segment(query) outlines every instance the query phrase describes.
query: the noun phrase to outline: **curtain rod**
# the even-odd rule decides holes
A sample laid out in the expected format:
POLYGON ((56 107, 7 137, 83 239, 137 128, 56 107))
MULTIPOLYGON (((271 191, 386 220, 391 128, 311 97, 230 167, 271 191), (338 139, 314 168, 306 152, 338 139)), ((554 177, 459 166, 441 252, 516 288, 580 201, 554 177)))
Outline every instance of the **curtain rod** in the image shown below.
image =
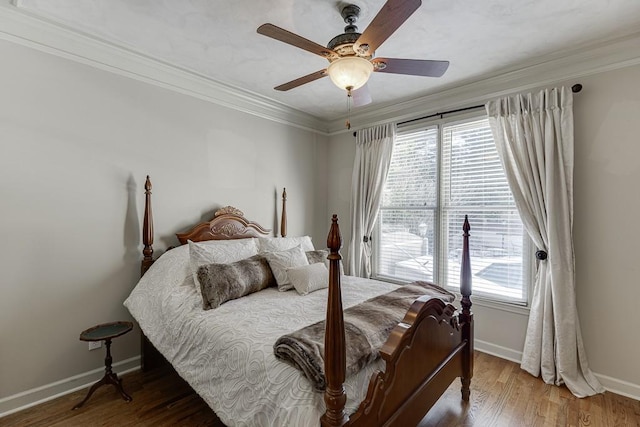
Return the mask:
POLYGON ((442 119, 444 115, 449 114, 475 109, 484 108, 484 104, 481 105, 477 105, 469 107, 446 111, 432 114, 400 122, 397 123, 397 125, 401 125, 417 121, 431 118, 440 116, 442 119))
MULTIPOLYGON (((426 119, 440 116, 441 119, 443 115, 449 114, 471 110, 485 107, 484 104, 482 105, 477 105, 469 107, 457 109, 436 113, 429 115, 416 118, 396 123, 397 125, 401 125, 417 121, 426 119)), ((571 87, 572 93, 577 93, 581 91, 583 86, 580 84, 575 84, 571 87)), ((355 137, 355 131, 354 134, 355 137)))

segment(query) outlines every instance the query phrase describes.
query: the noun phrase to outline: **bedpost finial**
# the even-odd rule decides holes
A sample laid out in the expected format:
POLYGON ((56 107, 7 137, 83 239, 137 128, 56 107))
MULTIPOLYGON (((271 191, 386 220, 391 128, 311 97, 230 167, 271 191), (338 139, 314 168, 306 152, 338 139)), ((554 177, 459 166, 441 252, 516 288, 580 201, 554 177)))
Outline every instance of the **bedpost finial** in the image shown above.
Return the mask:
POLYGON ((463 226, 463 243, 461 264, 460 287, 460 291, 462 295, 462 299, 461 304, 463 308, 463 313, 469 314, 471 305, 470 297, 472 290, 472 278, 469 241, 469 235, 470 225, 466 214, 463 226))
POLYGON ((341 257, 339 250, 342 244, 337 215, 333 213, 331 225, 327 240, 327 247, 331 250, 328 256, 329 264, 329 275, 327 311, 325 326, 325 343, 324 354, 326 385, 324 400, 327 408, 321 419, 321 426, 326 427, 336 427, 343 426, 349 421, 344 409, 347 399, 344 386, 346 367, 345 334, 339 269, 341 257))
POLYGON ((286 188, 283 188, 282 199, 282 204, 281 225, 281 235, 282 237, 286 237, 287 233, 287 214, 286 207, 287 197, 286 188))
POLYGON ((153 258, 153 246, 154 239, 153 222, 153 218, 151 204, 151 191, 152 185, 149 176, 147 175, 145 183, 145 206, 143 224, 142 238, 144 247, 143 250, 143 257, 141 269, 142 274, 144 274, 154 261, 153 258))
POLYGON ((331 226, 327 240, 327 246, 333 253, 338 252, 342 245, 342 239, 338 223, 338 218, 337 214, 333 214, 332 218, 332 222, 331 226))

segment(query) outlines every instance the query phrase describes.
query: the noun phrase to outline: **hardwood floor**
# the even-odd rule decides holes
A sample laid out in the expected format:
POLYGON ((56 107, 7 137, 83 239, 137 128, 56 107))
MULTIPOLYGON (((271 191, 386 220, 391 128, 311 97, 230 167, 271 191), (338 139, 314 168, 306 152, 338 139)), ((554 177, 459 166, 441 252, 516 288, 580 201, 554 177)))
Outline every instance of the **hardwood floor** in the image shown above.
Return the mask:
MULTIPOLYGON (((471 427, 530 426, 589 426, 597 427, 640 426, 640 402, 608 392, 602 395, 581 399, 575 398, 566 388, 550 386, 522 371, 517 364, 476 351, 475 367, 470 404, 465 405, 461 402, 459 381, 455 382, 421 422, 419 427, 440 427, 467 426, 471 427)), ((0 425, 6 427, 45 426, 49 427, 86 426, 211 426, 218 427, 222 426, 208 406, 178 377, 161 372, 143 373, 137 372, 124 376, 124 388, 133 398, 132 402, 126 403, 112 386, 100 387, 82 409, 71 411, 73 406, 85 397, 85 389, 0 419, 0 425)))
POLYGON ((147 373, 139 371, 122 376, 124 389, 134 400, 126 403, 113 386, 103 386, 97 389, 84 406, 76 410, 70 409, 85 397, 88 389, 78 391, 0 419, 0 427, 29 427, 33 426, 62 427, 90 427, 107 426, 111 427, 148 426, 200 426, 223 427, 213 412, 199 396, 180 378, 173 372, 156 371, 147 373))
POLYGON ((545 384, 541 379, 533 377, 521 369, 518 364, 476 351, 475 356, 474 377, 471 382, 471 401, 465 407, 460 400, 459 381, 453 383, 438 402, 421 422, 420 427, 472 426, 477 427, 548 426, 574 426, 605 427, 640 426, 640 401, 635 400, 609 392, 583 399, 576 398, 566 387, 557 387, 545 384))

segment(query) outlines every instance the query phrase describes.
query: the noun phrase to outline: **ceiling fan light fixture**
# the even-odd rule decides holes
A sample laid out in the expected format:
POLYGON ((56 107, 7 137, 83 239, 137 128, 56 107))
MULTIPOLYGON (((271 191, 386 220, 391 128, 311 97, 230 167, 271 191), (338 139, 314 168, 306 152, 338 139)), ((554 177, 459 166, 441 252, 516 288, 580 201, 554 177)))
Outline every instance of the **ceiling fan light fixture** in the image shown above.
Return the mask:
POLYGON ((373 65, 369 60, 356 56, 349 56, 340 58, 332 62, 328 67, 327 72, 330 78, 335 85, 344 90, 355 90, 363 86, 368 80, 374 69, 373 65))

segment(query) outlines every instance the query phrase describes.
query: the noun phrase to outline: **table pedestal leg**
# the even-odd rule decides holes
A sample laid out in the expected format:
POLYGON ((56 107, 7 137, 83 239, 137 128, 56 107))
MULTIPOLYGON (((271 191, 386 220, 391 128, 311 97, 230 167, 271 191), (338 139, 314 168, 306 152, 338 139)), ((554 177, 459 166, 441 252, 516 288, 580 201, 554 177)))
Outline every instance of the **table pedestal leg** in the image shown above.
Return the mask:
POLYGON ((122 381, 118 377, 116 373, 112 372, 112 359, 110 351, 111 339, 106 339, 105 342, 106 347, 105 370, 105 374, 103 378, 91 386, 87 395, 83 400, 72 408, 74 410, 83 406, 84 404, 99 387, 106 384, 114 385, 120 393, 124 400, 128 402, 132 400, 132 399, 124 390, 122 386, 122 381))

